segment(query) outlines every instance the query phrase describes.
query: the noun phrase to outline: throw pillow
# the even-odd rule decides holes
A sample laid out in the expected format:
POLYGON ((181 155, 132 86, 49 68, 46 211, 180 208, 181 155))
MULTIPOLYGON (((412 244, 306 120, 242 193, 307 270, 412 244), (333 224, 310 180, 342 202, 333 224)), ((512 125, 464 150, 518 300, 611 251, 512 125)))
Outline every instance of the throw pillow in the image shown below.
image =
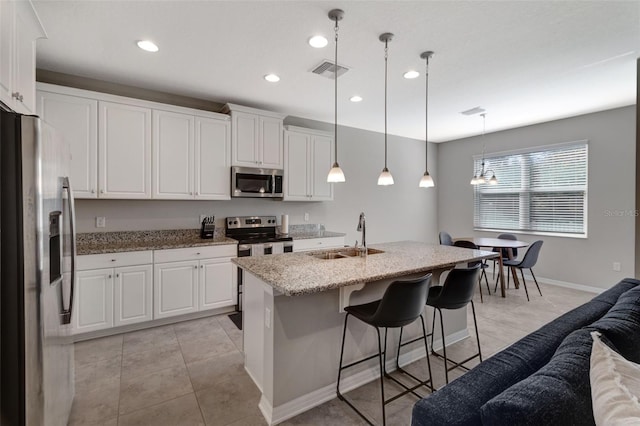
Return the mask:
POLYGON ((591 333, 593 340, 592 351, 590 361, 590 379, 594 419, 597 425, 635 425, 640 424, 640 403, 638 399, 640 395, 640 365, 627 360, 602 342, 600 338, 601 334, 595 331, 591 333))

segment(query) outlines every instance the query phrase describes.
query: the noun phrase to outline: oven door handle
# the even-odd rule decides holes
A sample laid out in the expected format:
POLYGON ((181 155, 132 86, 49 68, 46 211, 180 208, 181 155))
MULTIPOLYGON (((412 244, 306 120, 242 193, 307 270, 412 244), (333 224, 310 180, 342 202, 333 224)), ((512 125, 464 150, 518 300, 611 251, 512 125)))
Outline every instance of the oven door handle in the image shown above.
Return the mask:
POLYGON ((251 256, 252 254, 252 249, 251 245, 239 245, 238 248, 238 253, 239 257, 244 257, 251 256), (240 254, 243 252, 248 252, 248 254, 241 256, 240 254))

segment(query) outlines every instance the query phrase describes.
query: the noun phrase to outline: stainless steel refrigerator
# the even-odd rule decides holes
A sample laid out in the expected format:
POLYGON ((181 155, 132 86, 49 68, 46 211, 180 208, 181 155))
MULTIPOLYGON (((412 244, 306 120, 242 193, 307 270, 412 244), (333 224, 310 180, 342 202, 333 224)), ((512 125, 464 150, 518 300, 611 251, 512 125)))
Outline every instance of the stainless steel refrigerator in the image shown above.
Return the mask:
POLYGON ((74 363, 71 324, 75 270, 74 200, 67 173, 69 154, 68 149, 52 128, 35 116, 27 116, 0 110, 0 253, 1 257, 0 274, 0 393, 1 425, 67 425, 74 394, 74 363))

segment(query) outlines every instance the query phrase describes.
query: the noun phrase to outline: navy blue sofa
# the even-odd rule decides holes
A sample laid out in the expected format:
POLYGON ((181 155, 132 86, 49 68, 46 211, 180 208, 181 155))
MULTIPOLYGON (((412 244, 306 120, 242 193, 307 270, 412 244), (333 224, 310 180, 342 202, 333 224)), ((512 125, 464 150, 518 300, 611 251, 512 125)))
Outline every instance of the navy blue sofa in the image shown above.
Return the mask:
POLYGON ((592 341, 590 332, 596 330, 603 334, 605 342, 632 362, 640 363, 640 281, 627 278, 583 305, 561 316, 491 357, 448 385, 420 400, 414 405, 412 416, 412 426, 453 425, 593 425, 589 378, 589 363, 592 341))

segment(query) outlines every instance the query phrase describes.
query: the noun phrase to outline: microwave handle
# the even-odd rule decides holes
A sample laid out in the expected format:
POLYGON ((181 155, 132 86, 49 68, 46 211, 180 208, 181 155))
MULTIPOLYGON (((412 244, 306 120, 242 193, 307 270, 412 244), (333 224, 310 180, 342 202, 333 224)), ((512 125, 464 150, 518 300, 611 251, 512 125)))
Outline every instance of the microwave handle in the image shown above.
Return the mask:
POLYGON ((276 183, 275 175, 273 173, 271 176, 271 181, 272 195, 275 195, 276 183))

